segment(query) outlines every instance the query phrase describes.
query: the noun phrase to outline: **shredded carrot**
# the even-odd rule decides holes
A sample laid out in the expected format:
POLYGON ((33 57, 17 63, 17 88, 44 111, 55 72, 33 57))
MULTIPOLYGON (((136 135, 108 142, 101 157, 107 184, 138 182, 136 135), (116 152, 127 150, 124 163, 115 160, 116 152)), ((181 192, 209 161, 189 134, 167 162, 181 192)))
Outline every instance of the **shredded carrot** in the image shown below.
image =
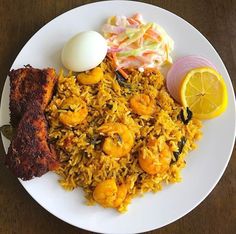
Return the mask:
POLYGON ((118 70, 122 76, 126 79, 128 78, 128 74, 122 69, 121 68, 119 69, 118 70))
POLYGON ((136 14, 132 17, 130 18, 135 21, 140 25, 143 23, 138 19, 138 14, 136 14))
POLYGON ((110 59, 112 63, 112 67, 114 67, 115 63, 114 65, 114 61, 111 55, 111 54, 108 53, 107 56, 109 59, 109 61, 110 59))
POLYGON ((116 66, 117 62, 116 64, 117 59, 116 61, 116 56, 113 52, 113 54, 109 54, 108 52, 107 57, 111 60, 112 66, 113 68, 118 70, 122 76, 126 79, 128 78, 128 74, 121 68, 117 69, 117 64, 116 66))
POLYGON ((115 66, 117 66, 118 63, 116 53, 112 53, 112 55, 115 66))
POLYGON ((127 19, 130 24, 130 25, 134 25, 137 24, 137 20, 136 22, 135 20, 131 18, 127 18, 127 19))

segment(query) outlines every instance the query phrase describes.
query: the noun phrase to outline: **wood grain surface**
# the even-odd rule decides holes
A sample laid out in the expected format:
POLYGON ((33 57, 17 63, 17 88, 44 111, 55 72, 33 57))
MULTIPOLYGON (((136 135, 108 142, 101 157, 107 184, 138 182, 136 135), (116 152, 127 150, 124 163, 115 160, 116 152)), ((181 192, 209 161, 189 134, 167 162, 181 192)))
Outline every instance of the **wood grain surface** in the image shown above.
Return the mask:
MULTIPOLYGON (((35 32, 55 17, 75 7, 95 1, 69 0, 0 0, 0 93, 2 92, 3 86, 8 72, 15 58, 23 46, 35 32)), ((230 0, 158 0, 148 1, 142 2, 150 3, 168 10, 178 15, 188 21, 200 31, 212 44, 216 49, 223 60, 231 77, 234 88, 236 88, 236 0, 230 0)), ((13 233, 22 234, 38 234, 45 233, 60 234, 64 233, 71 234, 87 234, 88 232, 72 226, 58 219, 37 204, 23 188, 16 178, 4 167, 2 157, 4 154, 2 143, 0 141, 0 234, 9 234, 13 233)), ((199 206, 184 217, 173 223, 167 226, 148 233, 157 234, 181 234, 185 233, 198 234, 198 233, 231 234, 236 233, 236 153, 235 148, 228 166, 223 176, 220 181, 211 193, 199 206)))

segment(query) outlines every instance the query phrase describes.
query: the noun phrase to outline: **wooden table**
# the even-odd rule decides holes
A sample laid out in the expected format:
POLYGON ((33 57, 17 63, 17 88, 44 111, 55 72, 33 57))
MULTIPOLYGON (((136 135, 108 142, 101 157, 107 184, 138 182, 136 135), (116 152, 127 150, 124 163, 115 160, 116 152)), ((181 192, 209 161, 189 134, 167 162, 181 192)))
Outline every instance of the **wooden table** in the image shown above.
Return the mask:
MULTIPOLYGON (((78 1, 68 0, 64 1, 52 0, 26 0, 22 1, 6 0, 0 0, 0 52, 1 56, 0 63, 0 93, 2 91, 6 76, 16 56, 24 45, 35 32, 52 19, 64 12, 73 8, 93 1, 78 1)), ((202 0, 152 0, 142 2, 154 4, 170 11, 180 16, 189 22, 205 35, 217 50, 224 62, 231 77, 235 89, 236 86, 236 1, 232 0, 210 0, 206 1, 202 0)), ((1 156, 0 165, 0 234, 6 234, 15 233, 19 234, 64 233, 70 234, 75 233, 89 233, 70 225, 58 219, 49 213, 35 202, 23 188, 15 177, 4 167, 1 156)), ((195 209, 187 215, 179 220, 163 228, 150 232, 151 233, 169 234, 198 233, 214 233, 225 234, 236 233, 236 152, 234 147, 234 151, 228 166, 223 176, 218 184, 208 197, 195 209)), ((2 143, 0 143, 0 156, 4 155, 2 143)))

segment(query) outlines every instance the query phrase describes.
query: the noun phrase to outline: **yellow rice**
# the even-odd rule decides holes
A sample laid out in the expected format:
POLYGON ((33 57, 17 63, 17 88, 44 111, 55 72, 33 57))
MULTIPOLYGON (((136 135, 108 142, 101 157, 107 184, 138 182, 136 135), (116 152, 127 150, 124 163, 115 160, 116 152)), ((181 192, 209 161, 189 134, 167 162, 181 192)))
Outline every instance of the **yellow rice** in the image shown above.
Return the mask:
POLYGON ((117 82, 115 72, 106 60, 100 65, 104 72, 104 77, 98 84, 92 85, 80 85, 73 74, 69 74, 66 76, 60 75, 57 87, 56 93, 53 98, 47 109, 47 117, 50 125, 49 132, 49 138, 54 144, 59 155, 61 166, 57 172, 61 176, 60 183, 66 190, 72 190, 79 187, 84 189, 87 204, 94 204, 93 191, 97 184, 107 179, 115 178, 117 184, 125 183, 128 188, 127 196, 117 210, 123 212, 127 210, 127 206, 133 197, 137 196, 149 191, 155 192, 161 190, 163 183, 168 183, 179 182, 181 179, 180 171, 185 165, 185 156, 188 152, 196 147, 195 141, 201 137, 201 122, 193 118, 187 125, 183 124, 179 116, 182 107, 172 99, 166 89, 165 80, 159 71, 158 73, 146 72, 142 73, 134 69, 129 76, 127 81, 132 87, 123 87, 117 82), (179 152, 178 144, 184 136, 187 140, 182 152, 179 157, 177 162, 174 156, 168 170, 163 174, 150 175, 144 172, 140 167, 137 159, 140 148, 146 146, 147 140, 152 137, 156 137, 160 145, 167 143, 172 152, 179 152), (99 143, 96 145, 91 142, 99 135, 97 130, 103 123, 115 122, 124 123, 135 136, 135 143, 130 153, 123 157, 119 158, 108 156, 103 152, 99 143), (59 122, 58 118, 61 103, 68 97, 74 95, 81 97, 86 103, 89 111, 86 120, 75 128, 66 127, 59 122), (142 116, 134 114, 130 108, 129 103, 129 98, 136 93, 142 93, 147 94, 156 100, 157 106, 157 112, 152 116, 142 116))

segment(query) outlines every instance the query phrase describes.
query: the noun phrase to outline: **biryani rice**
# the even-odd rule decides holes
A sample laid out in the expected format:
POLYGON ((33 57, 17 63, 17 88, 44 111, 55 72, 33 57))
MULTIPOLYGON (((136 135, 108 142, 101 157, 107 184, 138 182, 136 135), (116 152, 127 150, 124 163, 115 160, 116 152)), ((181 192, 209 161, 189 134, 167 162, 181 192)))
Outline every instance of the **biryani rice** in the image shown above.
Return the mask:
POLYGON ((126 184, 127 188, 127 194, 125 199, 116 209, 121 212, 126 211, 131 199, 148 191, 156 192, 162 189, 162 183, 172 183, 181 181, 181 170, 186 164, 184 159, 187 153, 196 147, 195 141, 201 138, 201 122, 193 118, 186 126, 179 117, 182 107, 172 99, 166 89, 165 80, 160 72, 146 71, 142 73, 136 70, 131 70, 127 82, 129 86, 123 86, 119 84, 113 69, 108 60, 106 60, 99 65, 103 69, 104 75, 103 79, 96 85, 80 85, 73 74, 69 74, 65 76, 61 73, 58 81, 56 93, 48 107, 46 113, 50 125, 49 132, 49 139, 55 146, 60 158, 61 166, 57 172, 61 177, 60 184, 67 190, 72 190, 79 187, 83 188, 85 195, 88 204, 94 204, 93 192, 96 186, 103 181, 113 178, 117 184, 126 184), (120 123, 125 124, 134 135, 135 139, 135 143, 129 153, 123 157, 118 158, 114 156, 110 156, 105 154, 102 149, 102 145, 104 138, 97 129, 104 123, 120 123), (148 150, 147 145, 148 139, 157 138, 159 150, 167 144, 172 154, 172 160, 167 171, 153 175, 148 174, 140 168, 138 160, 140 149, 148 150), (82 123, 75 127, 69 127, 61 124, 58 117, 60 113, 64 111, 61 107, 64 100, 74 95, 81 98, 86 102, 88 110, 88 114, 86 118, 82 123), (130 107, 129 101, 132 96, 139 93, 147 94, 155 100, 157 109, 152 116, 135 114, 130 107), (178 161, 174 156, 174 152, 179 152, 179 143, 183 137, 187 140, 182 151, 178 157, 178 161))

